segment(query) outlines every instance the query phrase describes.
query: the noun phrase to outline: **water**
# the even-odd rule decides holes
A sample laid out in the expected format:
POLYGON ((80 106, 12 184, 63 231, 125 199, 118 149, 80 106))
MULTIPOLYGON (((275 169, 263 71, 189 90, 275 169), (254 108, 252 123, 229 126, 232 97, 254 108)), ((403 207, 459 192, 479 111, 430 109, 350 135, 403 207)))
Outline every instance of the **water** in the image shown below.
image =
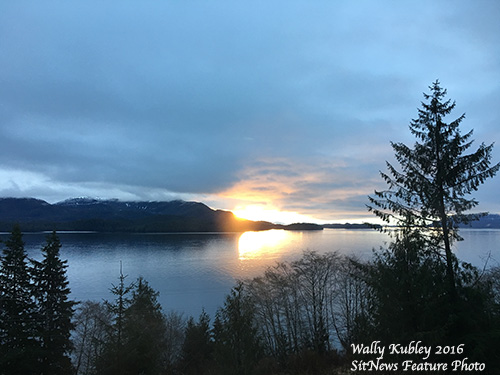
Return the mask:
MULTIPOLYGON (((355 230, 327 229, 322 231, 293 231, 275 230, 259 232, 231 233, 130 234, 74 233, 58 233, 62 244, 61 257, 68 260, 68 276, 73 300, 100 300, 113 298, 109 290, 113 284, 117 284, 121 265, 128 282, 132 282, 140 276, 144 277, 154 289, 160 292, 159 300, 165 311, 173 310, 197 317, 204 308, 212 317, 218 307, 223 305, 224 298, 238 279, 250 278, 259 275, 268 267, 279 261, 288 261, 300 258, 304 250, 312 250, 322 253, 336 251, 342 254, 351 254, 367 260, 372 256, 372 249, 378 249, 390 240, 388 236, 373 230, 355 230)), ((500 230, 471 230, 460 231, 465 240, 455 246, 455 252, 460 259, 482 268, 491 251, 491 255, 487 265, 498 265, 500 260, 500 230)), ((45 234, 24 234, 27 252, 31 258, 40 259, 40 250, 45 242, 45 234)))

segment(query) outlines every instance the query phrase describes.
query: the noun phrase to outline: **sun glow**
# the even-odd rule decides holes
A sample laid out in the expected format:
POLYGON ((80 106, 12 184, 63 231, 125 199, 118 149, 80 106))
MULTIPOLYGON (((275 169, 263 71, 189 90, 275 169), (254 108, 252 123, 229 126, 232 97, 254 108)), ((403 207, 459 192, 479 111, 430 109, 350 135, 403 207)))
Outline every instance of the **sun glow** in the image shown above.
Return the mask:
POLYGON ((292 238, 289 232, 282 230, 267 230, 269 231, 253 232, 245 232, 239 237, 238 246, 239 256, 240 260, 269 258, 275 258, 282 250, 284 246, 291 241, 292 238))
POLYGON ((317 222, 317 220, 311 217, 297 213, 297 212, 282 211, 274 207, 270 208, 262 205, 250 205, 246 206, 238 206, 232 211, 238 218, 256 221, 268 221, 274 223, 287 224, 303 222, 317 222))

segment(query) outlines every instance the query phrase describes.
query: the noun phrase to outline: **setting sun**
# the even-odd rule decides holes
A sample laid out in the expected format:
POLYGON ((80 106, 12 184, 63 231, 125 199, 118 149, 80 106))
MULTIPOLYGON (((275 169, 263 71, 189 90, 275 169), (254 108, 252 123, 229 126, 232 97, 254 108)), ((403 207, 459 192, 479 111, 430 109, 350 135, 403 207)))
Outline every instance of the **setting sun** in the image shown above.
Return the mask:
POLYGON ((247 206, 239 206, 234 209, 233 212, 238 218, 256 221, 267 221, 275 223, 288 224, 302 222, 317 222, 317 220, 311 217, 297 213, 298 212, 281 211, 275 208, 268 208, 262 205, 249 205, 247 206))

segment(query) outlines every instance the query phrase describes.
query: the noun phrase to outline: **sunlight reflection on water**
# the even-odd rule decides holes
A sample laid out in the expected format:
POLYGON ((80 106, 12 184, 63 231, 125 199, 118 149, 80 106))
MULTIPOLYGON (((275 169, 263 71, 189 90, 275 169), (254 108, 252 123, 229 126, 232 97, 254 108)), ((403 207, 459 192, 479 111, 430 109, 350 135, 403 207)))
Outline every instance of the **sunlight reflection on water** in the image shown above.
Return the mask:
POLYGON ((292 235, 289 231, 281 230, 268 230, 270 231, 252 232, 245 232, 240 235, 238 242, 238 252, 240 260, 253 259, 265 259, 267 260, 276 258, 281 249, 289 245, 292 240, 292 235))

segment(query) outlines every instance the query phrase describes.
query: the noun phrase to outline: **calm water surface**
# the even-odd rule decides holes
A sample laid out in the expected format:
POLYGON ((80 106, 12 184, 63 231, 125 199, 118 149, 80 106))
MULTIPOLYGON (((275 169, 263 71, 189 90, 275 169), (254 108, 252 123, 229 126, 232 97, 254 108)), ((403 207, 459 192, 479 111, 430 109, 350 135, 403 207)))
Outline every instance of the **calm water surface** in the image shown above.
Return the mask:
MULTIPOLYGON (((259 232, 230 233, 147 234, 58 233, 62 244, 61 256, 69 261, 68 276, 73 298, 77 300, 109 300, 113 298, 109 291, 112 284, 117 284, 121 265, 129 283, 142 275, 159 294, 159 299, 165 311, 173 310, 198 317, 203 307, 212 317, 218 307, 222 306, 225 296, 238 279, 256 276, 278 261, 288 261, 300 258, 304 250, 312 250, 322 253, 336 251, 342 254, 353 254, 363 259, 369 259, 372 255, 372 249, 378 249, 390 240, 388 236, 373 230, 355 230, 328 229, 321 231, 293 231, 275 230, 259 232)), ((498 265, 500 260, 500 230, 462 230, 461 234, 465 240, 454 247, 458 258, 482 267, 490 252, 489 265, 498 265)), ((45 242, 45 234, 24 234, 28 256, 40 259, 40 250, 45 242)))

